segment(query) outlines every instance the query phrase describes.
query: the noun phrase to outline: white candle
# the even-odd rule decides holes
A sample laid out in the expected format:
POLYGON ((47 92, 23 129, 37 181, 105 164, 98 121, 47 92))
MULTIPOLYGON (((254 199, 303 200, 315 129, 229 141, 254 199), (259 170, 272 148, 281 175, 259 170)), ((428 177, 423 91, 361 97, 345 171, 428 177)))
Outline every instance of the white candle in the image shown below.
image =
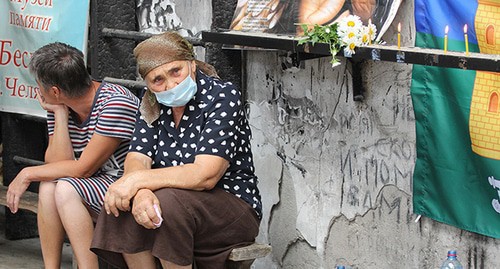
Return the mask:
POLYGON ((448 43, 448 34, 449 28, 447 24, 445 28, 444 44, 444 52, 446 55, 448 43))
POLYGON ((469 53, 468 38, 467 29, 467 25, 466 23, 463 29, 464 29, 465 48, 466 50, 466 54, 468 57, 469 53))

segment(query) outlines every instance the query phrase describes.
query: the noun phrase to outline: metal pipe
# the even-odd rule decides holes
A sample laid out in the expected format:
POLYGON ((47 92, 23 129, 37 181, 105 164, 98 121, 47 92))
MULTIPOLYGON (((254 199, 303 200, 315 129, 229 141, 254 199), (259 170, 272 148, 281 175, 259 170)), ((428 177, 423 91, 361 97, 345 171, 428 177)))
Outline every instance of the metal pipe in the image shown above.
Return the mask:
MULTIPOLYGON (((437 49, 406 47, 401 47, 373 44, 373 45, 358 47, 352 57, 356 61, 366 60, 396 62, 401 63, 454 68, 466 70, 475 70, 495 72, 500 72, 500 55, 496 54, 471 53, 467 57, 463 52, 449 51, 445 54, 443 50, 437 49)), ((331 57, 328 43, 309 43, 298 45, 299 38, 295 36, 290 36, 262 33, 256 33, 232 31, 228 32, 216 32, 202 31, 202 40, 206 42, 221 43, 225 45, 234 45, 250 47, 257 47, 265 49, 275 49, 288 51, 309 53, 331 57)), ((342 50, 336 56, 343 56, 342 50)))
POLYGON ((102 80, 104 81, 120 85, 124 86, 130 89, 132 88, 137 89, 141 89, 141 90, 147 87, 144 81, 140 81, 121 79, 109 77, 106 77, 102 80))
POLYGON ((42 116, 39 116, 27 114, 20 114, 19 118, 27 120, 32 121, 43 123, 46 123, 46 118, 42 116))
POLYGON ((35 166, 42 165, 45 163, 42 161, 36 160, 23 157, 17 155, 13 157, 13 160, 15 164, 22 165, 35 166))
MULTIPOLYGON (((142 41, 154 35, 150 33, 145 33, 141 32, 124 30, 107 28, 103 28, 102 30, 103 36, 108 37, 114 38, 129 39, 138 41, 142 41)), ((200 38, 188 37, 183 37, 187 40, 194 46, 205 46, 206 44, 200 38)))

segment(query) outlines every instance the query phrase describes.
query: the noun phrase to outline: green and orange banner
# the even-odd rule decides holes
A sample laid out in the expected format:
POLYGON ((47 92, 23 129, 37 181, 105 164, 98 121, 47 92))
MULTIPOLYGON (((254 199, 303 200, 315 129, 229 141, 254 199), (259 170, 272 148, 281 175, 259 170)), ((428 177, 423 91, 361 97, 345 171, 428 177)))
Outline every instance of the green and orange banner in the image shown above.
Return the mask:
MULTIPOLYGON (((413 70, 411 92, 416 120, 417 148, 417 158, 413 181, 413 191, 414 213, 419 214, 456 227, 495 238, 500 238, 500 73, 414 65, 413 70)), ((466 53, 477 52, 496 55, 500 53, 500 0, 415 0, 416 47, 444 49, 445 42, 448 50, 466 53)))

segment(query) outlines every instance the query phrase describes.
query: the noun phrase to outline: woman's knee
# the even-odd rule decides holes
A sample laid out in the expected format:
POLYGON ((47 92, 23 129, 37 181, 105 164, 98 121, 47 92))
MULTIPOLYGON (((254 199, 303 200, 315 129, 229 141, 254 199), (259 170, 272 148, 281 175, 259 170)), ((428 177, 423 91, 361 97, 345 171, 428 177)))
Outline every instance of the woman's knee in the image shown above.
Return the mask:
POLYGON ((55 195, 55 190, 56 184, 53 182, 40 182, 38 193, 39 206, 43 206, 47 204, 52 204, 54 203, 55 195))
POLYGON ((184 190, 169 188, 166 188, 155 191, 155 195, 159 198, 162 211, 163 218, 170 219, 178 217, 177 211, 185 207, 187 205, 182 200, 182 195, 178 195, 186 190, 184 190), (174 208, 176 210, 170 210, 174 208))
POLYGON ((197 221, 193 214, 195 210, 188 196, 186 196, 186 190, 171 188, 166 188, 155 191, 155 193, 160 201, 160 204, 162 217, 165 221, 162 223, 162 227, 168 231, 172 231, 174 230, 180 233, 190 233, 197 227, 197 221))
POLYGON ((44 181, 40 182, 39 187, 38 193, 39 197, 42 196, 51 196, 53 197, 56 185, 55 182, 42 182, 44 181))
POLYGON ((57 205, 64 205, 74 200, 81 201, 81 198, 76 190, 71 184, 66 181, 59 180, 56 184, 54 192, 55 201, 57 205))

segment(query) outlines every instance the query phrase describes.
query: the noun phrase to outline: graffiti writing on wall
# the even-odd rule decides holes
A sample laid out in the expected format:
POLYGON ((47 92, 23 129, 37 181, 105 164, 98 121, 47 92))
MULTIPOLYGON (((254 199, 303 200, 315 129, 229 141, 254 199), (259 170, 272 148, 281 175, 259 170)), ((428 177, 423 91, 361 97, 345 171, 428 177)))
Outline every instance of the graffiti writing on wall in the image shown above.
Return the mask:
POLYGON ((413 166, 415 159, 415 150, 414 143, 403 139, 390 137, 392 138, 380 138, 372 146, 359 147, 353 146, 341 149, 340 156, 340 170, 342 178, 347 184, 348 188, 347 190, 346 201, 350 206, 368 208, 373 206, 373 193, 377 193, 380 188, 386 185, 394 185, 401 188, 411 190, 411 182, 413 174, 413 166))

